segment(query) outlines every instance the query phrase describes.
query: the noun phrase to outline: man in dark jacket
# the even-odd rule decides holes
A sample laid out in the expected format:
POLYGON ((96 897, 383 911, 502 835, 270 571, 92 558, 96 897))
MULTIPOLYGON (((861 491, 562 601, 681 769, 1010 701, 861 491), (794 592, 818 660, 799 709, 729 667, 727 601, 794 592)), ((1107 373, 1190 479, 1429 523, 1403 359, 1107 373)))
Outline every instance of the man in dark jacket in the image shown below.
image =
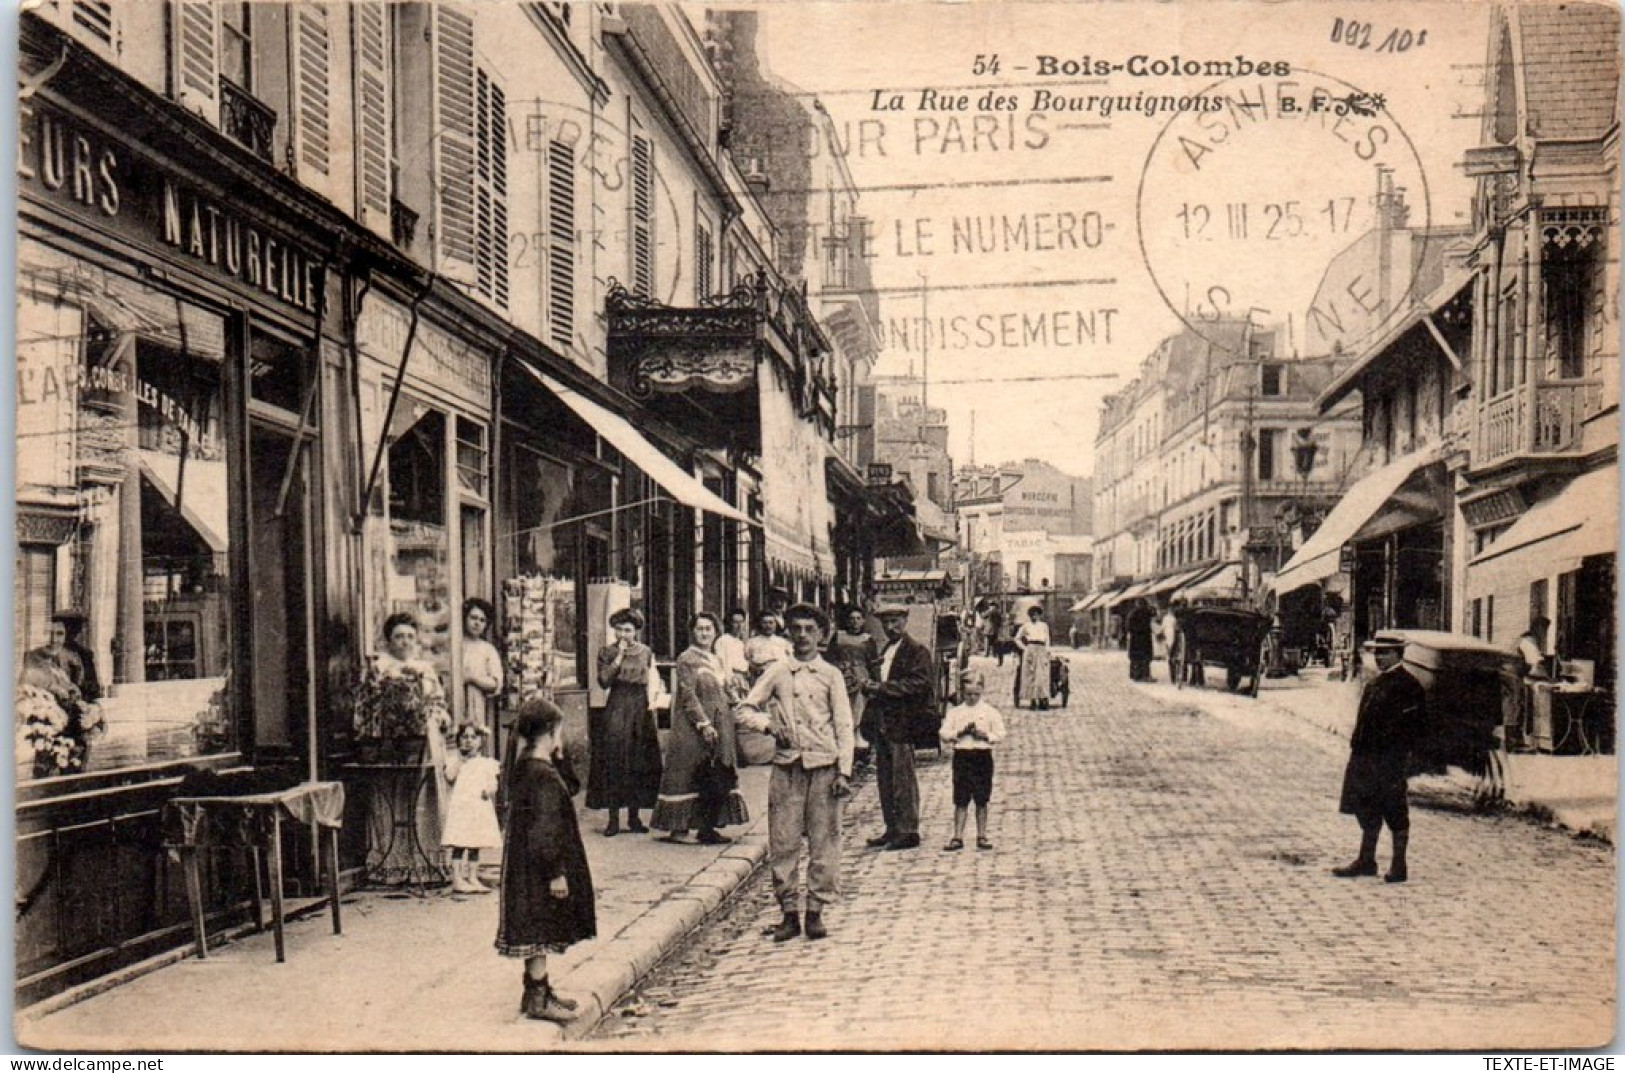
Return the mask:
POLYGON ((1379 673, 1369 680, 1362 690, 1355 728, 1351 738, 1351 752, 1341 791, 1340 812, 1356 816, 1362 832, 1359 854, 1352 863, 1331 870, 1336 877, 1348 878, 1377 875, 1376 849, 1383 822, 1387 823, 1393 840, 1393 857, 1385 879, 1389 883, 1406 882, 1408 836, 1407 767, 1410 754, 1420 742, 1424 725, 1426 697, 1420 682, 1402 665, 1404 642, 1394 637, 1377 637, 1365 644, 1377 663, 1379 673))
POLYGON ((887 638, 874 675, 862 687, 867 698, 864 736, 872 743, 885 828, 882 834, 868 841, 868 846, 890 850, 908 850, 920 846, 918 789, 914 766, 914 740, 924 725, 935 725, 937 714, 934 660, 931 651, 906 633, 908 607, 900 605, 883 605, 875 611, 887 638))

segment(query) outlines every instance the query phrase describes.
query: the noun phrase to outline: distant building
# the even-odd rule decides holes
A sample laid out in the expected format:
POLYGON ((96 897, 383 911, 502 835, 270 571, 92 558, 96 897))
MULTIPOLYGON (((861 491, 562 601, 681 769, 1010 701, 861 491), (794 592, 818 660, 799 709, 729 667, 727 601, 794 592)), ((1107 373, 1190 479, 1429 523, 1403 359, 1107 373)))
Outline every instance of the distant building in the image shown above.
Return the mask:
POLYGON ((1335 358, 1286 360, 1277 355, 1278 332, 1239 321, 1223 321, 1169 337, 1142 363, 1139 378, 1105 400, 1096 442, 1094 485, 1094 597, 1085 609, 1099 632, 1111 610, 1138 596, 1165 601, 1184 591, 1244 595, 1256 594, 1265 575, 1275 571, 1347 486, 1358 451, 1359 429, 1356 407, 1349 403, 1322 415, 1314 404, 1339 367, 1335 358))

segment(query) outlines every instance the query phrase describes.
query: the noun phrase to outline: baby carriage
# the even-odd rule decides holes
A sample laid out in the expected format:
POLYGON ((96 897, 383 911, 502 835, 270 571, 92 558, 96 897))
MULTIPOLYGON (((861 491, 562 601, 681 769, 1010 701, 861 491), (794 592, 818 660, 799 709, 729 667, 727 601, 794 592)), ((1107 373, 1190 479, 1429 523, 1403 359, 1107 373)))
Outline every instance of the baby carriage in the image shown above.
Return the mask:
POLYGON ((1052 656, 1050 660, 1049 673, 1050 682, 1049 690, 1052 701, 1059 697, 1059 706, 1063 708, 1068 706, 1070 694, 1070 682, 1069 665, 1065 659, 1057 656, 1052 656))

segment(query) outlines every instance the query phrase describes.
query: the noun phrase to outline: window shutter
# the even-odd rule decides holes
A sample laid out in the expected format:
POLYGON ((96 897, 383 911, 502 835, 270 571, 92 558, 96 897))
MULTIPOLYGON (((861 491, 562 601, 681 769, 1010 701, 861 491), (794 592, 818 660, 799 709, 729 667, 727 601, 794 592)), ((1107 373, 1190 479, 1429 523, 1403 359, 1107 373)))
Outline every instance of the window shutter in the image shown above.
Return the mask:
POLYGON ((476 124, 475 215, 476 280, 479 293, 504 308, 508 300, 508 226, 506 168, 506 124, 505 94, 483 69, 476 69, 475 120, 476 124))
POLYGON ((119 44, 113 6, 110 0, 73 0, 72 22, 84 31, 83 36, 104 47, 106 51, 117 54, 119 44))
POLYGON ((437 272, 466 286, 475 284, 475 117, 472 19, 460 10, 443 4, 434 6, 434 167, 436 220, 437 272))
POLYGON ((219 125, 220 36, 217 9, 212 3, 193 0, 176 0, 171 4, 172 86, 177 102, 214 124, 219 125))
POLYGON ((649 140, 635 136, 632 143, 632 272, 633 292, 645 298, 653 297, 654 281, 653 246, 653 162, 649 140))
POLYGON ((554 345, 566 351, 572 343, 575 288, 575 194, 573 165, 570 145, 555 140, 550 143, 548 199, 549 208, 548 293, 550 333, 554 345))
POLYGON ((702 304, 712 297, 712 267, 713 251, 711 233, 703 224, 697 224, 695 240, 695 275, 696 303, 702 304))
POLYGON ((392 71, 388 11, 383 3, 361 2, 354 6, 356 142, 359 217, 363 225, 386 237, 391 235, 391 202, 393 198, 392 109, 391 105, 392 71))
POLYGON ((113 4, 106 0, 44 0, 29 8, 42 18, 58 26, 99 54, 115 60, 120 50, 119 28, 113 4))
MULTIPOLYGON (((326 3, 304 2, 291 5, 295 75, 292 99, 295 128, 292 143, 296 176, 309 184, 315 176, 328 176, 331 171, 331 51, 330 14, 326 3)), ((320 181, 312 184, 323 190, 320 181)))

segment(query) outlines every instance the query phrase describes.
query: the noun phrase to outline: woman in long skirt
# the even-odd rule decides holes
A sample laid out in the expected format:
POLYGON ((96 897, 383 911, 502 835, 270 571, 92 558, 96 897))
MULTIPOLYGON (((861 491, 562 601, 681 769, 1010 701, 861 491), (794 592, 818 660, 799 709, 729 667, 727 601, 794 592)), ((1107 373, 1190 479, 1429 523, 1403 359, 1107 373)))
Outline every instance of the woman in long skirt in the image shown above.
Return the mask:
POLYGON ((636 639, 645 621, 639 612, 624 608, 609 618, 617 640, 599 651, 597 662, 598 683, 609 691, 606 706, 592 719, 590 739, 591 756, 586 807, 610 811, 605 837, 620 833, 620 809, 628 810, 628 830, 637 834, 647 831, 637 811, 655 806, 661 780, 662 764, 654 714, 649 703, 650 675, 655 673, 652 650, 636 639))
POLYGON ((691 622, 692 645, 677 659, 671 722, 660 794, 649 826, 669 832, 667 841, 677 842, 690 829, 697 829, 697 843, 717 846, 731 841, 716 828, 747 822, 750 816, 737 787, 736 727, 726 688, 728 673, 712 649, 721 629, 719 619, 709 612, 699 612, 691 622))
POLYGON ((1028 610, 1029 621, 1023 624, 1017 632, 1015 640, 1021 651, 1020 674, 1020 688, 1017 700, 1018 704, 1025 702, 1039 709, 1048 709, 1050 677, 1049 669, 1051 636, 1041 607, 1035 605, 1028 610))

